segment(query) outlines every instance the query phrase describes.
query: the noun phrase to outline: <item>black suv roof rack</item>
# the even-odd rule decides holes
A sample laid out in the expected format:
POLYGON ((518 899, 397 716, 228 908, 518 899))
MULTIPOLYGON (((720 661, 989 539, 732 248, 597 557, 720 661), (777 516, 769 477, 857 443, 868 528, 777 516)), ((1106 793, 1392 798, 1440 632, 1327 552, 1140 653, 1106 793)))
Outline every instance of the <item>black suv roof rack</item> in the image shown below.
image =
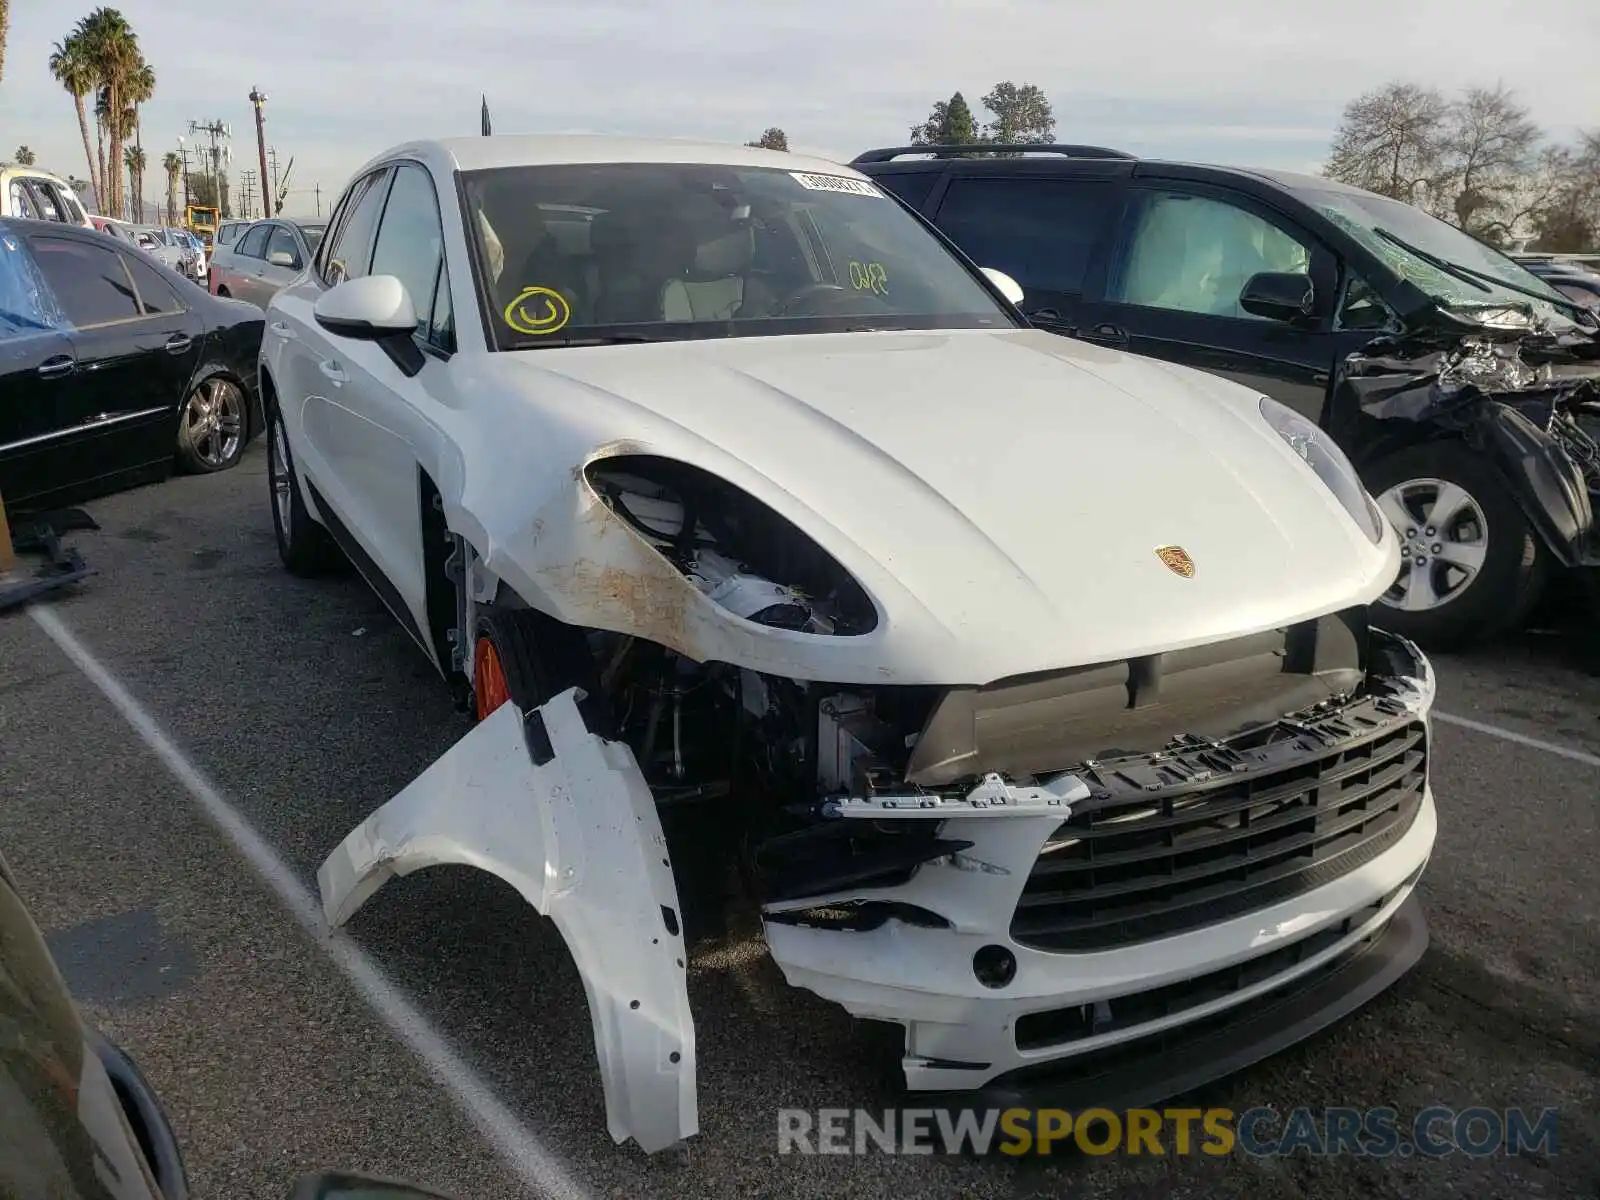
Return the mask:
POLYGON ((914 145, 873 149, 858 155, 852 160, 852 165, 857 164, 888 162, 898 157, 917 154, 942 158, 970 154, 976 152, 1045 153, 1078 158, 1122 160, 1134 160, 1136 156, 1114 149, 1090 145, 1058 144, 975 143, 959 145, 914 145))

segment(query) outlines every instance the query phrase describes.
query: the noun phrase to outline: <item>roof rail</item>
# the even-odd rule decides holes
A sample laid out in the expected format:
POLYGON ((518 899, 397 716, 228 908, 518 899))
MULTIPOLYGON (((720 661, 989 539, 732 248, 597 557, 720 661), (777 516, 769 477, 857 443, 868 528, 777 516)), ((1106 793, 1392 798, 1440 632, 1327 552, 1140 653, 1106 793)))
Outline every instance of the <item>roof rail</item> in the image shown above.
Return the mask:
POLYGON ((1045 153, 1078 158, 1122 160, 1133 160, 1136 156, 1117 150, 1098 146, 1071 144, 996 143, 974 143, 953 145, 912 145, 869 150, 851 159, 852 165, 857 164, 888 162, 902 156, 920 154, 941 158, 960 156, 975 153, 1045 153))

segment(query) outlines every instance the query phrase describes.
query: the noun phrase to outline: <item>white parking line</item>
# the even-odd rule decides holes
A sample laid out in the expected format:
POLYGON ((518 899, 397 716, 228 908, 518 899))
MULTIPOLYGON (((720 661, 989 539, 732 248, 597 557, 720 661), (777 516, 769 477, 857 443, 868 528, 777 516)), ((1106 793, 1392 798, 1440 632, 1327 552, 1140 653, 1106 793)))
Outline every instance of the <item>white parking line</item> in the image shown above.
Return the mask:
POLYGON ((169 738, 146 710, 50 609, 36 606, 30 612, 35 622, 99 690, 217 826, 390 1029, 413 1052, 499 1154, 519 1180, 538 1195, 561 1199, 586 1200, 590 1193, 568 1171, 541 1139, 514 1115, 372 959, 341 931, 329 929, 317 900, 262 837, 169 738))
POLYGON ((1594 767, 1600 768, 1600 756, 1520 733, 1509 729, 1446 713, 1435 711, 1432 715, 1434 720, 1498 738, 1594 767))

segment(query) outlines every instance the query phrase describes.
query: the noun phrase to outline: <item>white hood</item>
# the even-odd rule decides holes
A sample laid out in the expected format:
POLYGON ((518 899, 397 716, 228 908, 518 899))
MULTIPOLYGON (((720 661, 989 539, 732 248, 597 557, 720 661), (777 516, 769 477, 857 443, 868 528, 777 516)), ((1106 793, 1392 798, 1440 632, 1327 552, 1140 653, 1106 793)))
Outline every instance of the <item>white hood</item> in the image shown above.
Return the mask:
MULTIPOLYGON (((1258 395, 1215 377, 1031 330, 766 337, 491 355, 484 382, 507 401, 507 428, 516 409, 538 411, 528 430, 569 427, 575 442, 561 452, 582 462, 608 443, 626 438, 626 449, 681 458, 722 475, 789 517, 857 576, 886 617, 875 632, 860 638, 804 639, 845 644, 824 649, 809 676, 849 681, 977 683, 1024 672, 1108 660, 1222 639, 1371 601, 1393 577, 1397 553, 1391 534, 1375 546, 1310 470, 1258 416, 1258 395), (1155 549, 1181 545, 1197 565, 1192 579, 1170 571, 1155 549)), ((534 447, 499 438, 481 452, 507 467, 534 447)), ((550 577, 541 552, 511 575, 550 577)), ((550 606, 570 620, 581 616, 572 603, 553 595, 550 606)), ((745 659, 743 643, 721 656, 696 643, 697 656, 745 659)))

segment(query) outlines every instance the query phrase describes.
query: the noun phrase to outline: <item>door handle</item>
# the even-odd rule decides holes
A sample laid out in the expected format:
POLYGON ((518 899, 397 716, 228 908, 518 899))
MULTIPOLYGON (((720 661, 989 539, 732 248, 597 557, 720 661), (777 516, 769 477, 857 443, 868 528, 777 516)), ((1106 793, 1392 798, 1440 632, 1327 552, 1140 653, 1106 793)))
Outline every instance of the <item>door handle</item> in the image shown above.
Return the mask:
POLYGON ((1100 323, 1091 330, 1089 336, 1094 340, 1113 345, 1127 345, 1129 337, 1126 331, 1120 327, 1109 323, 1100 323))
POLYGON ((53 357, 40 364, 36 371, 39 376, 45 378, 56 378, 72 374, 76 368, 76 361, 70 356, 61 355, 53 357))
POLYGON ((319 363, 319 368, 325 376, 336 384, 342 384, 348 377, 337 362, 323 361, 319 363))
POLYGON ((277 321, 279 322, 272 322, 269 327, 272 333, 286 340, 292 340, 296 337, 293 331, 285 322, 277 321))
POLYGON ((192 346, 193 338, 186 334, 173 334, 165 344, 165 349, 172 354, 182 354, 192 346))

